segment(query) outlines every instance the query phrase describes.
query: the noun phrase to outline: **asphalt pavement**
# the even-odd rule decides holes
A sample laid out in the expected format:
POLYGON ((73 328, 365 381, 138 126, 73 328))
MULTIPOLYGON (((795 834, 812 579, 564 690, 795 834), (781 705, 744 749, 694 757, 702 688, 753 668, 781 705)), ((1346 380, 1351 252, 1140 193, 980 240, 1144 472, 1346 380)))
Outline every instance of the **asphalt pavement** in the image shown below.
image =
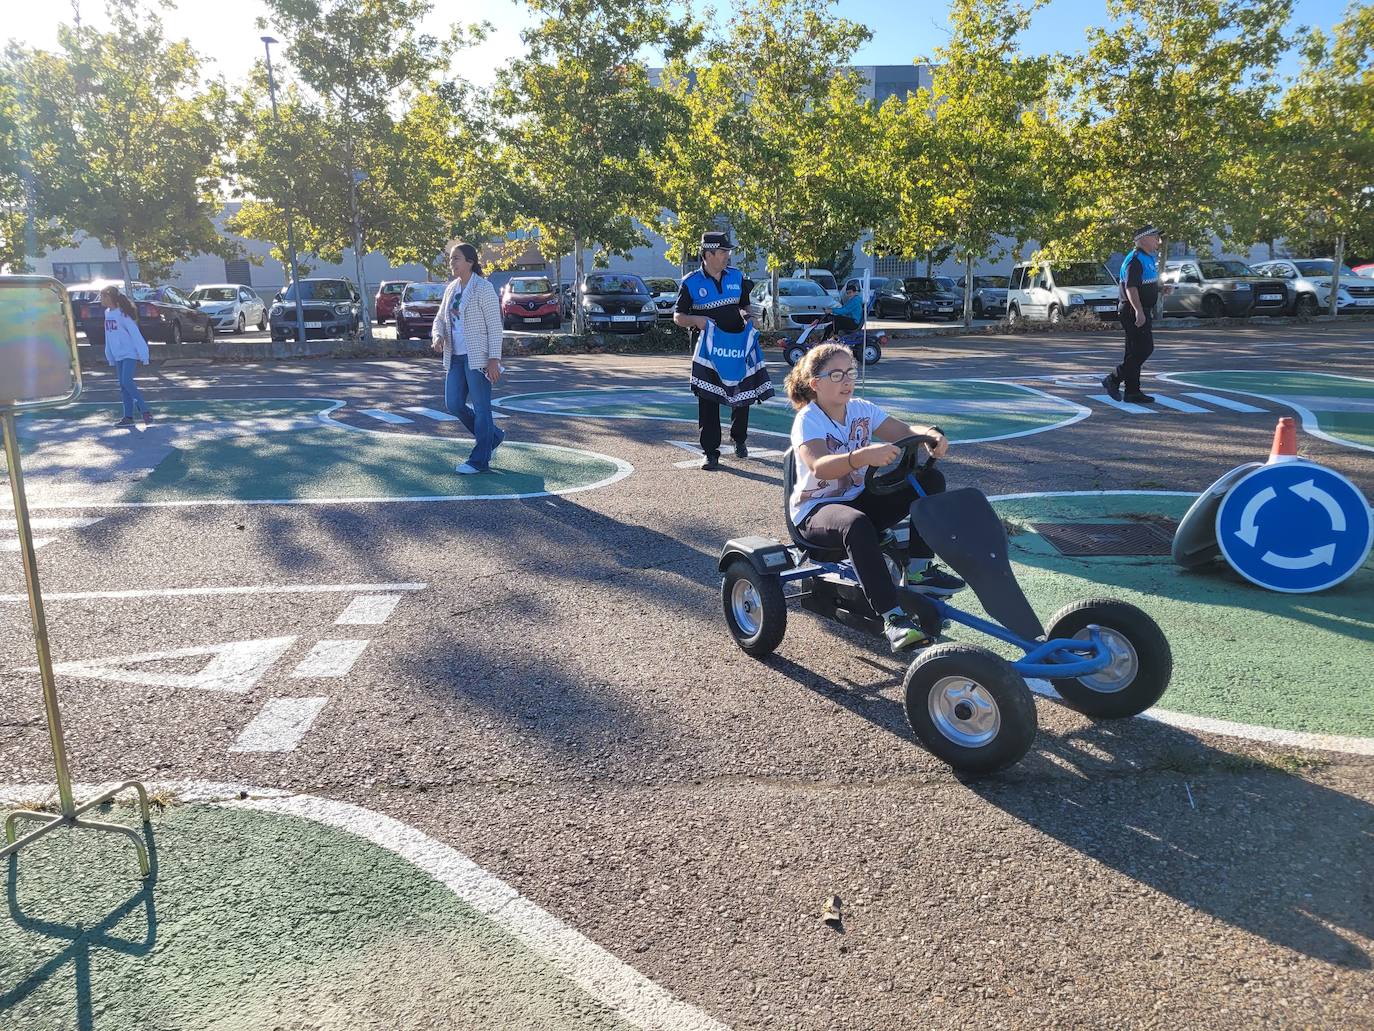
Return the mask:
MULTIPOLYGON (((986 780, 961 780, 917 744, 902 713, 902 663, 870 640, 793 608, 784 644, 765 662, 744 656, 724 628, 716 560, 726 539, 753 533, 784 537, 779 458, 789 411, 778 404, 755 413, 754 456, 709 474, 694 467, 695 414, 684 357, 607 354, 518 358, 496 390, 505 444, 490 478, 454 476, 471 440, 444 411, 438 359, 233 365, 191 362, 145 370, 139 384, 157 414, 149 429, 116 430, 118 388, 103 370, 88 374, 81 408, 26 426, 23 446, 72 770, 86 784, 137 776, 159 785, 160 881, 124 913, 100 874, 137 890, 128 844, 64 833, 10 864, 10 921, 0 920, 0 1024, 7 1028, 94 1027, 732 1027, 737 1028, 1374 1027, 1374 695, 1366 673, 1374 654, 1374 567, 1323 596, 1269 595, 1224 572, 1186 582, 1162 559, 1062 561, 1030 546, 1035 520, 1165 517, 1231 467, 1266 458, 1277 418, 1298 415, 1300 452, 1374 494, 1374 325, 1344 326, 1160 330, 1144 388, 1175 404, 1140 413, 1105 402, 1096 380, 1118 360, 1116 337, 1095 334, 947 337, 897 343, 864 375, 871 397, 914 419, 926 408, 957 440, 944 472, 1000 501, 1036 609, 1077 593, 1128 592, 1175 636, 1176 680, 1155 718, 1096 723, 1042 696, 1035 748, 1017 768, 986 780), (105 911, 139 929, 119 948, 90 936, 105 911), (86 927, 81 961, 56 927, 86 927), (841 897, 840 925, 821 920, 829 896, 841 897)), ((0 781, 11 801, 37 803, 53 779, 18 556, 0 550, 0 781)))

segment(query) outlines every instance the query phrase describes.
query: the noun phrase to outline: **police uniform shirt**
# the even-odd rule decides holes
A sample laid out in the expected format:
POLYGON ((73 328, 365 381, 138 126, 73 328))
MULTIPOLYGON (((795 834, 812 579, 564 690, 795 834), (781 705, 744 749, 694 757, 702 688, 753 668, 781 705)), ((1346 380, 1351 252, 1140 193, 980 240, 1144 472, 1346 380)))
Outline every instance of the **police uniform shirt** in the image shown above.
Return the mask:
POLYGON ((1148 313, 1153 311, 1159 298, 1160 288, 1157 261, 1155 257, 1138 250, 1133 250, 1122 263, 1120 278, 1122 285, 1122 309, 1130 307, 1128 290, 1133 287, 1137 289, 1142 307, 1148 313))
POLYGON ((690 273, 682 280, 675 308, 676 312, 686 315, 705 315, 727 332, 738 333, 745 329, 745 317, 748 313, 748 300, 754 284, 734 266, 727 266, 719 279, 714 279, 702 268, 690 273), (736 278, 741 285, 737 298, 733 287, 736 278))

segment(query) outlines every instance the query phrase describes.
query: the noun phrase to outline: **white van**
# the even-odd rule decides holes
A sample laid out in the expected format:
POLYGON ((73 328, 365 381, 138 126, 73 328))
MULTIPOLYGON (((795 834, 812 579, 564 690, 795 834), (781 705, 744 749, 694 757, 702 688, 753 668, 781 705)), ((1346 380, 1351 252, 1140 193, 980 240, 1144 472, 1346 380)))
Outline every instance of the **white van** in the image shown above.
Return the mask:
POLYGON ((1081 262, 1057 266, 1043 265, 1035 270, 1030 263, 1018 263, 1012 270, 1007 298, 1008 318, 1012 320, 1045 321, 1056 324, 1071 316, 1090 314, 1104 320, 1117 319, 1118 283, 1103 263, 1081 262))
POLYGON ((842 303, 842 295, 833 273, 825 269, 805 269, 799 268, 792 271, 791 278, 802 278, 809 279, 821 286, 836 305, 842 303))

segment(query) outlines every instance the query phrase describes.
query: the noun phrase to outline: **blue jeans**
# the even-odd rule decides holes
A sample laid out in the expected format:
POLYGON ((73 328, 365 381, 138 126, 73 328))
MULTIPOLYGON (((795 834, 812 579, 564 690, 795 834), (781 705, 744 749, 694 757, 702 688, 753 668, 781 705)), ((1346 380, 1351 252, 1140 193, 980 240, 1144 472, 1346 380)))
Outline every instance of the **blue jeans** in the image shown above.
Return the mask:
POLYGON ((504 439, 504 433, 495 428, 491 410, 491 384, 483 370, 470 368, 467 355, 453 355, 445 382, 445 406, 449 413, 455 415, 475 438, 475 446, 466 462, 483 472, 488 469, 492 452, 504 439))
POLYGON ((132 418, 139 409, 145 414, 150 411, 141 393, 134 382, 134 375, 137 364, 137 359, 127 358, 117 361, 117 375, 120 388, 124 418, 132 418))

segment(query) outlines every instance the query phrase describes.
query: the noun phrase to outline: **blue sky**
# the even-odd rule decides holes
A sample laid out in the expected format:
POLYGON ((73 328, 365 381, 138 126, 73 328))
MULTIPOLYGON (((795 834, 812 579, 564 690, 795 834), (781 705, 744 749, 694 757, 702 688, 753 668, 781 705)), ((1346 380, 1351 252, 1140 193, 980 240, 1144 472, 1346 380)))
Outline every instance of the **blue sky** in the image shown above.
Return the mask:
MULTIPOLYGON (((194 46, 230 79, 242 78, 263 51, 253 21, 263 10, 260 0, 182 0, 163 16, 169 35, 189 38, 194 46)), ((857 55, 856 64, 902 64, 931 53, 944 41, 946 3, 918 4, 898 0, 840 0, 838 14, 869 26, 874 38, 857 55)), ((1103 24, 1107 17, 1103 0, 1053 0, 1037 14, 1022 43, 1032 54, 1081 48, 1086 25, 1103 24)), ((486 0, 476 9, 496 26, 493 38, 481 48, 461 56, 461 74, 482 85, 490 82, 496 69, 522 50, 518 32, 525 23, 525 8, 512 0, 486 0)), ((71 18, 69 5, 58 0, 27 11, 22 22, 3 26, 0 35, 16 38, 32 46, 53 47, 58 23, 71 18)), ((1347 4, 1342 0, 1294 0, 1295 23, 1329 28, 1342 18, 1347 4)), ((437 32, 453 21, 472 21, 475 6, 465 0, 436 0, 434 13, 426 20, 426 27, 437 32)), ((83 0, 83 17, 96 24, 103 21, 101 0, 83 0)), ((721 11, 729 10, 729 0, 713 0, 721 11)), ((1296 71, 1296 62, 1291 56, 1282 70, 1296 71)))

